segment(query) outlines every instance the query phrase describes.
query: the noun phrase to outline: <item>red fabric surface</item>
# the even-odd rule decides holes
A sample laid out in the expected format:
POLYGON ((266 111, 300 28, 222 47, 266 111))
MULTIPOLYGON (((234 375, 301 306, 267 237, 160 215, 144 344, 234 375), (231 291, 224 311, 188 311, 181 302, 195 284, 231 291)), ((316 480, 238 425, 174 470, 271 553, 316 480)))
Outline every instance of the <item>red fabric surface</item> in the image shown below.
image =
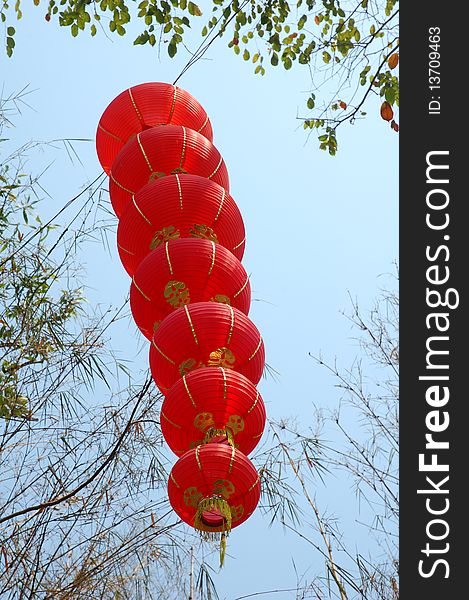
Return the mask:
POLYGON ((229 503, 232 514, 232 528, 238 526, 250 516, 257 506, 260 495, 260 486, 258 474, 253 464, 243 453, 228 446, 216 444, 207 444, 185 453, 176 463, 172 469, 168 483, 168 494, 171 505, 180 518, 188 524, 194 527, 194 519, 197 509, 197 499, 217 494, 221 495, 229 503))
POLYGON ((150 349, 150 366, 153 377, 160 390, 164 393, 181 377, 192 370, 206 366, 220 366, 233 369, 243 374, 256 385, 262 376, 265 359, 264 346, 259 331, 244 313, 225 304, 209 302, 200 302, 187 305, 174 311, 165 318, 154 334, 150 349))
POLYGON ((150 82, 135 86, 124 91, 115 98, 104 111, 99 122, 96 134, 96 147, 99 160, 105 172, 109 174, 114 160, 126 142, 132 137, 150 127, 169 124, 182 125, 199 132, 210 141, 214 141, 211 124, 205 111, 198 101, 190 94, 182 89, 167 83, 150 82))
POLYGON ((208 239, 213 239, 229 250, 241 261, 245 246, 245 232, 243 220, 235 201, 220 185, 200 176, 185 174, 179 174, 158 179, 142 187, 123 211, 118 225, 117 240, 119 255, 126 271, 132 276, 143 259, 150 251, 173 237, 180 238, 206 235, 208 239))
POLYGON ((182 238, 167 242, 154 250, 140 264, 133 278, 130 293, 130 306, 135 321, 141 332, 151 341, 155 324, 159 324, 173 310, 191 302, 210 301, 225 302, 248 314, 250 306, 250 286, 247 273, 237 258, 225 248, 209 240, 192 238, 182 238))
POLYGON ((211 426, 220 429, 229 428, 232 432, 235 446, 247 456, 257 446, 264 430, 266 417, 264 402, 253 383, 241 374, 235 371, 218 367, 199 368, 177 380, 168 392, 161 408, 161 427, 164 438, 172 450, 179 456, 202 442, 206 432, 211 426))
POLYGON ((110 198, 115 213, 119 217, 134 195, 146 184, 150 181, 177 173, 189 173, 210 179, 229 191, 229 178, 225 164, 217 148, 201 134, 189 128, 175 125, 168 125, 147 129, 128 141, 119 153, 114 161, 110 174, 109 187, 110 198))

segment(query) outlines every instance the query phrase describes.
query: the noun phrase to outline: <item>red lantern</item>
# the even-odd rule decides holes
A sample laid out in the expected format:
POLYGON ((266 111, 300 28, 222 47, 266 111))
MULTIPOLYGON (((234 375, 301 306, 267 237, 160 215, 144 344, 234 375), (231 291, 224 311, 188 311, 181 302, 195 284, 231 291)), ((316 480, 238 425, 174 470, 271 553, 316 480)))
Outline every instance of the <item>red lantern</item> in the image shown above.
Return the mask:
POLYGON ((195 175, 178 174, 156 180, 141 188, 124 210, 120 219, 117 232, 117 241, 120 258, 127 272, 132 276, 143 259, 148 253, 170 239, 189 237, 203 238, 216 242, 228 249, 241 261, 245 245, 245 233, 243 221, 237 205, 225 189, 212 181, 195 175))
POLYGON ((246 455, 250 453, 258 443, 263 433, 266 417, 264 403, 254 384, 238 372, 218 367, 208 367, 193 371, 176 381, 168 392, 161 409, 161 427, 164 438, 172 450, 179 456, 190 449, 212 440, 225 440, 231 442, 238 449, 246 455))
POLYGON ((192 370, 206 366, 220 366, 238 371, 256 384, 261 378, 265 359, 263 342, 259 332, 255 326, 244 313, 228 305, 209 302, 199 302, 179 308, 166 317, 155 332, 150 349, 150 365, 153 377, 160 390, 164 393, 181 377, 192 370))
POLYGON ((243 220, 235 203, 229 194, 229 178, 223 158, 212 143, 212 128, 206 112, 190 94, 173 85, 161 83, 147 83, 128 89, 112 101, 100 119, 96 139, 98 158, 110 179, 109 190, 112 206, 120 221, 118 229, 118 248, 123 265, 132 278, 130 298, 131 309, 138 327, 151 342, 149 357, 152 375, 159 389, 166 395, 161 411, 161 429, 170 447, 180 457, 171 472, 167 487, 170 503, 180 518, 206 535, 221 533, 220 556, 222 565, 226 545, 225 534, 248 518, 256 508, 260 495, 260 476, 245 454, 253 450, 262 435, 266 419, 264 403, 255 386, 263 372, 265 358, 263 341, 258 330, 247 316, 250 304, 250 281, 241 263, 245 241, 243 220))
POLYGON ((105 172, 109 174, 114 160, 126 142, 133 136, 151 127, 170 124, 186 126, 204 135, 209 141, 213 140, 212 128, 206 112, 192 95, 176 86, 165 83, 152 82, 138 85, 130 88, 121 93, 108 105, 99 122, 96 137, 96 143, 98 158, 105 172))
POLYGON ((188 238, 182 238, 167 242, 153 251, 142 261, 133 278, 130 293, 130 305, 134 319, 141 332, 150 340, 155 329, 167 315, 175 309, 191 302, 211 301, 229 304, 247 314, 250 306, 250 287, 248 275, 239 261, 225 248, 208 240, 188 238))
POLYGON ((119 218, 125 207, 131 200, 133 195, 146 184, 150 181, 176 173, 189 173, 201 176, 220 184, 229 192, 229 180, 227 170, 222 157, 214 145, 202 135, 191 129, 182 126, 168 125, 148 129, 138 134, 124 146, 114 161, 110 174, 110 198, 115 212, 119 218))
POLYGON ((258 474, 253 464, 243 453, 228 445, 211 443, 186 452, 176 463, 172 469, 168 483, 168 493, 170 502, 174 510, 183 521, 195 528, 205 532, 221 532, 228 531, 244 522, 256 508, 260 495, 260 483, 258 474))

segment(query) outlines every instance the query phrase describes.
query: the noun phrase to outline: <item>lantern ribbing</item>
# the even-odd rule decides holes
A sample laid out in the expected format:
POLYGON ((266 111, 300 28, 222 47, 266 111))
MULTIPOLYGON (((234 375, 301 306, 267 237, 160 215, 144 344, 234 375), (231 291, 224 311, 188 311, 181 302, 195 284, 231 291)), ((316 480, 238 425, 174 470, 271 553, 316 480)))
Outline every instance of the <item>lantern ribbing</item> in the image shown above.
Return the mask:
POLYGON ((248 316, 251 296, 249 278, 241 262, 245 245, 244 225, 238 207, 229 193, 228 173, 221 154, 213 144, 212 126, 205 110, 189 93, 173 85, 155 82, 135 86, 119 94, 104 111, 97 128, 96 141, 98 158, 109 179, 111 203, 119 219, 117 245, 123 266, 132 278, 130 300, 133 317, 142 334, 150 341, 149 361, 154 381, 165 397, 161 410, 161 431, 170 448, 179 458, 171 470, 168 485, 168 494, 171 505, 180 518, 206 536, 220 538, 220 559, 223 564, 226 533, 247 519, 256 508, 260 495, 260 477, 247 455, 257 446, 263 432, 266 418, 263 400, 256 388, 264 368, 264 346, 261 335, 248 316))

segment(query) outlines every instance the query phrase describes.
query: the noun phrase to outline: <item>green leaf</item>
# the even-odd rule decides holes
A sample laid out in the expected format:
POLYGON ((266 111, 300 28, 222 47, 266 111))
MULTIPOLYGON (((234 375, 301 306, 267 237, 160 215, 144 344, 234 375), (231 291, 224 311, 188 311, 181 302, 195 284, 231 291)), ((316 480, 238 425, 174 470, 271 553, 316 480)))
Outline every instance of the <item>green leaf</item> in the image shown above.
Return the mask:
POLYGON ((395 89, 393 88, 387 88, 385 91, 385 98, 390 105, 393 105, 395 100, 395 89))
POLYGON ((15 33, 15 28, 11 26, 7 27, 7 35, 9 36, 13 36, 15 33))
POLYGON ((143 45, 148 41, 149 37, 148 31, 147 33, 145 30, 145 32, 138 36, 134 41, 134 45, 143 45))
POLYGON ((171 42, 168 46, 168 53, 171 58, 172 58, 176 55, 177 51, 177 46, 175 43, 171 42))
POLYGON ((247 21, 246 14, 243 12, 239 12, 236 17, 236 21, 242 26, 246 25, 247 21))
POLYGON ((274 52, 272 55, 271 59, 271 63, 273 66, 277 66, 279 61, 277 53, 274 52))
POLYGON ((324 51, 323 54, 323 59, 324 63, 328 64, 329 63, 331 59, 331 55, 326 51, 324 51))
POLYGON ((315 105, 315 97, 313 94, 307 101, 307 107, 310 109, 314 109, 315 105))
POLYGON ((188 9, 189 13, 193 16, 201 16, 202 14, 202 12, 200 8, 194 3, 193 2, 189 2, 188 5, 188 9))
POLYGON ((165 18, 163 13, 161 10, 157 9, 154 12, 154 16, 156 20, 159 24, 163 24, 165 22, 165 18))
POLYGON ((279 50, 280 48, 280 42, 279 35, 278 33, 274 33, 269 39, 268 42, 273 46, 275 50, 279 50))

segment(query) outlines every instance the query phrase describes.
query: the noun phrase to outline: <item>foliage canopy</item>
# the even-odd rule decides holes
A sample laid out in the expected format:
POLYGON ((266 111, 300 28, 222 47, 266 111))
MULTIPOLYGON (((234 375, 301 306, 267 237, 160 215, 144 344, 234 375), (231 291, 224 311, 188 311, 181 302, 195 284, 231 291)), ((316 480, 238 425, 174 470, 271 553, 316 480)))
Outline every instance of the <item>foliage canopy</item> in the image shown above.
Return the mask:
MULTIPOLYGON (((234 53, 251 65, 255 75, 264 76, 270 67, 281 67, 287 71, 295 67, 303 69, 309 90, 301 118, 305 131, 318 133, 319 147, 334 156, 337 151, 337 128, 344 123, 351 123, 365 117, 368 103, 396 132, 399 128, 394 115, 399 104, 399 64, 398 0, 300 0, 290 3, 285 0, 211 0, 200 6, 189 0, 105 0, 97 2, 79 0, 46 0, 46 21, 56 20, 60 26, 69 28, 73 37, 86 30, 94 37, 99 32, 125 36, 131 20, 136 20, 141 29, 133 44, 164 47, 172 59, 183 46, 191 56, 177 79, 201 57, 217 39, 223 37, 234 53), (373 95, 379 99, 379 108, 367 102, 373 95), (196 26, 200 27, 200 35, 189 34, 196 26), (188 50, 191 44, 197 45, 196 50, 188 50)), ((22 18, 21 0, 17 0, 12 8, 5 0, 0 10, 1 19, 5 24, 5 44, 7 55, 12 56, 15 45, 15 28, 10 22, 22 18)), ((40 0, 33 0, 37 6, 45 6, 40 0)))

